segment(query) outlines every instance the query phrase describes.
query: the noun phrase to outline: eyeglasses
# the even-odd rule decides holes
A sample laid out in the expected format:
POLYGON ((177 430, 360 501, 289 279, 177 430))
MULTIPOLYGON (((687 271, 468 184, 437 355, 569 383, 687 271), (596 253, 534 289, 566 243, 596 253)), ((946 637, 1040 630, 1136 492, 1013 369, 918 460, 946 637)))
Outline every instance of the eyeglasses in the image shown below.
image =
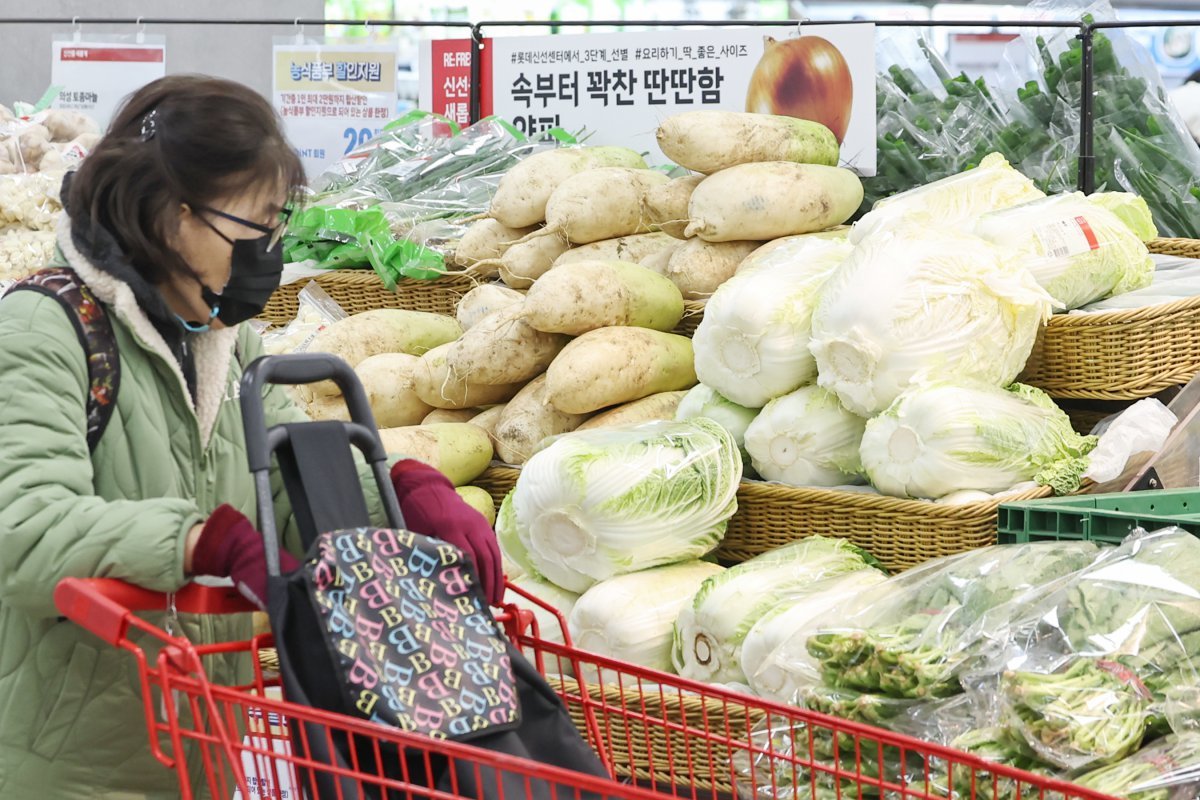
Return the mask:
MULTIPOLYGON (((286 231, 288 223, 293 212, 293 207, 286 207, 280 211, 278 221, 275 226, 265 226, 207 206, 196 206, 198 210, 215 215, 234 222, 261 233, 270 235, 266 248, 266 252, 271 252, 279 243, 286 231)), ((203 221, 228 243, 233 244, 232 240, 206 220, 203 221)))

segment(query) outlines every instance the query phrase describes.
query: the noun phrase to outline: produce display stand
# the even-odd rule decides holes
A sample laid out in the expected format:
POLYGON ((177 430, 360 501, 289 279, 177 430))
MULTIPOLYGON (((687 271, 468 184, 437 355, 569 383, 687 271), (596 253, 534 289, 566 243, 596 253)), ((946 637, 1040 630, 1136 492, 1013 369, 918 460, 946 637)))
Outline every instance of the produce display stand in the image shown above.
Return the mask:
MULTIPOLYGON (((781 484, 742 480, 737 496, 738 508, 716 553, 723 562, 740 562, 810 535, 845 538, 868 551, 891 571, 902 571, 937 558, 997 543, 997 513, 1002 502, 1048 497, 1051 489, 1043 488, 990 501, 952 505, 831 489, 793 487, 781 484)), ((486 490, 498 505, 515 485, 520 469, 495 463, 472 483, 486 490)))
MULTIPOLYGON (((166 596, 110 579, 65 579, 54 595, 62 614, 134 657, 144 701, 150 748, 158 761, 179 776, 182 797, 281 797, 285 787, 302 787, 314 798, 314 773, 335 774, 358 790, 352 797, 389 796, 443 800, 475 794, 432 790, 410 779, 407 769, 361 768, 356 760, 347 768, 330 767, 305 757, 308 739, 288 740, 288 720, 317 724, 331 743, 340 736, 374 745, 378 764, 381 744, 392 743, 429 764, 443 759, 467 771, 490 797, 506 798, 502 776, 518 778, 527 788, 526 797, 649 800, 660 798, 769 798, 895 796, 926 799, 946 797, 940 783, 970 787, 975 797, 997 797, 1015 790, 1018 797, 1102 799, 1101 794, 907 737, 778 704, 596 656, 542 639, 532 613, 508 605, 500 616, 508 636, 545 675, 616 780, 591 777, 460 744, 434 740, 352 718, 322 712, 266 696, 275 683, 258 667, 251 685, 215 686, 205 675, 202 658, 209 655, 252 654, 271 643, 269 637, 199 646, 163 631, 134 612, 166 609, 166 596), (817 756, 821 743, 833 746, 833 758, 817 756), (608 685, 595 682, 603 669, 608 685)), ((187 613, 236 613, 250 608, 233 590, 192 585, 175 596, 177 609, 187 613)))

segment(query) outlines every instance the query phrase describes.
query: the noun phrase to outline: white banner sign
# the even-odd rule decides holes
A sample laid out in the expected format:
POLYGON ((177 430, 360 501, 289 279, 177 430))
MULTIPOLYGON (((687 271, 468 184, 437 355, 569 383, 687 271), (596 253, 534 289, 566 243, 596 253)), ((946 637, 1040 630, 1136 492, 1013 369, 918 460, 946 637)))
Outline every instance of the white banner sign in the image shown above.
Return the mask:
POLYGON ((287 136, 300 153, 307 172, 314 177, 326 166, 373 138, 396 113, 396 52, 392 46, 293 44, 274 45, 273 98, 275 107, 283 119, 287 136))
POLYGON ((501 115, 529 134, 553 127, 590 133, 589 144, 622 145, 651 153, 651 161, 664 163, 654 135, 663 118, 683 111, 703 109, 767 112, 818 120, 829 126, 840 139, 842 164, 869 176, 875 172, 875 61, 873 24, 849 24, 806 27, 798 36, 795 27, 739 28, 497 38, 490 40, 483 69, 485 111, 501 115))
POLYGON ((119 105, 131 93, 165 75, 165 41, 150 43, 77 42, 72 39, 52 41, 51 84, 62 89, 53 104, 54 108, 77 110, 91 116, 104 130, 119 105))

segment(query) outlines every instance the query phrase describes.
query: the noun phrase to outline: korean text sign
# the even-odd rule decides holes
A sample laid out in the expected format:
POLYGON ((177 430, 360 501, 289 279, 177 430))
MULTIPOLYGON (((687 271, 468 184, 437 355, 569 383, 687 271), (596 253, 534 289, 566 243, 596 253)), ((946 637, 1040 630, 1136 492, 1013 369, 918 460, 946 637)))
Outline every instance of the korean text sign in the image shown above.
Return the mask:
POLYGON ((374 137, 396 113, 396 53, 392 46, 352 45, 325 46, 314 44, 277 44, 274 49, 273 101, 283 121, 288 138, 299 151, 307 171, 312 174, 374 137))

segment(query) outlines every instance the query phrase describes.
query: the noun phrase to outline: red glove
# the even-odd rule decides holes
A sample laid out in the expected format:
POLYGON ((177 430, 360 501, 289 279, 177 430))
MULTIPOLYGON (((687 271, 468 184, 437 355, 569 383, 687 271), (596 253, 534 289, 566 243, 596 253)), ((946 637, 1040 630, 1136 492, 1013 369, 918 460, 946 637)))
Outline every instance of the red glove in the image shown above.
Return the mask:
POLYGON ((396 463, 389 472, 408 531, 440 539, 459 548, 472 561, 485 595, 493 605, 499 605, 504 595, 504 577, 499 545, 494 531, 482 514, 470 506, 458 495, 449 479, 439 471, 419 461, 407 459, 396 463))
MULTIPOLYGON (((192 570, 194 574, 231 578, 240 593, 265 611, 267 594, 267 572, 263 536, 243 514, 229 505, 222 505, 215 510, 207 520, 196 542, 192 557, 192 570)), ((298 568, 300 563, 289 553, 280 548, 280 572, 286 574, 298 568)))

